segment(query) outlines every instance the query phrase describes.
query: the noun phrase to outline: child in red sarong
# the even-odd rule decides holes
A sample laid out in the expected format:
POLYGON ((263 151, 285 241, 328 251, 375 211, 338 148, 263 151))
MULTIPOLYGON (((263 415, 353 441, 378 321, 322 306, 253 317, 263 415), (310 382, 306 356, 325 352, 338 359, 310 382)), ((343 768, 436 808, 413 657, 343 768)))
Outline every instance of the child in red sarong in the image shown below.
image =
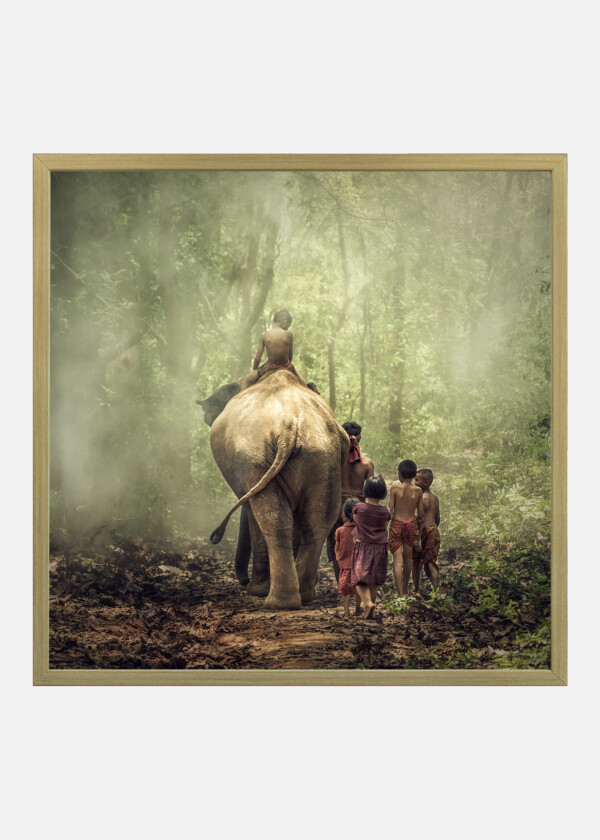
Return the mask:
POLYGON ((392 516, 389 541, 389 549, 393 556, 393 566, 395 583, 399 596, 407 595, 413 563, 412 551, 415 544, 420 548, 420 524, 424 518, 423 501, 423 494, 421 488, 412 484, 412 479, 417 475, 417 466, 413 460, 403 460, 398 467, 400 485, 393 486, 390 495, 390 508, 392 516))
POLYGON ((365 619, 372 619, 374 615, 377 586, 384 583, 387 575, 387 524, 391 517, 389 509, 380 502, 388 495, 385 481, 381 475, 366 480, 363 489, 366 502, 359 502, 354 508, 353 515, 357 526, 354 538, 355 545, 352 557, 352 569, 351 582, 355 587, 365 607, 365 619))
POLYGON ((349 606, 350 595, 355 595, 355 615, 360 613, 360 597, 351 582, 352 558, 354 546, 354 533, 356 529, 356 524, 353 520, 353 510, 360 501, 354 497, 346 501, 343 507, 343 512, 346 522, 335 531, 335 554, 339 566, 338 593, 342 595, 342 601, 344 609, 344 618, 350 619, 349 606))
POLYGON ((263 376, 273 370, 286 369, 298 376, 297 372, 292 364, 293 350, 293 336, 289 329, 293 318, 286 309, 276 312, 271 329, 261 335, 258 349, 254 360, 252 372, 246 375, 239 383, 242 391, 254 384, 263 376), (267 361, 261 365, 261 359, 266 349, 267 355, 267 361))
POLYGON ((435 591, 439 588, 439 568, 437 560, 440 546, 440 536, 438 527, 440 521, 439 498, 429 490, 434 477, 431 469, 420 469, 415 476, 415 484, 423 491, 423 500, 424 516, 421 533, 421 547, 413 550, 413 578, 415 590, 415 595, 419 596, 419 588, 421 563, 435 591))

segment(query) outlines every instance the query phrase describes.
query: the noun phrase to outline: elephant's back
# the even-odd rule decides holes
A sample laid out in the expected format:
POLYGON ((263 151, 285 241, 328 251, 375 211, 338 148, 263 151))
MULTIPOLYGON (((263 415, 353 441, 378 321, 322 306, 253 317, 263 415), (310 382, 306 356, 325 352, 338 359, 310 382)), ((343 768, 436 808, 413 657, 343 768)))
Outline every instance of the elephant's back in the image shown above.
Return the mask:
POLYGON ((297 431, 297 447, 307 452, 338 451, 344 447, 346 437, 326 401, 312 390, 300 384, 295 376, 287 371, 277 371, 234 397, 215 421, 211 429, 211 446, 216 459, 226 451, 228 458, 243 455, 253 461, 271 462, 277 450, 279 436, 282 430, 293 424, 297 431))

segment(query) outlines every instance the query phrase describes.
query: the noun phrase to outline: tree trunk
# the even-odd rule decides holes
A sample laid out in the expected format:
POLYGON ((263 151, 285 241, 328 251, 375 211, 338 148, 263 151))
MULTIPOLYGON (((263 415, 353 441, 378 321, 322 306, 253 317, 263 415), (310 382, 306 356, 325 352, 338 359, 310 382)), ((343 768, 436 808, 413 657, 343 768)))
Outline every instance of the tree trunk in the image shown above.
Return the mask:
POLYGON ((328 360, 329 382, 329 403, 333 411, 335 411, 336 405, 335 367, 334 343, 334 339, 330 338, 328 341, 328 360))
POLYGON ((160 192, 159 230, 158 245, 158 276, 166 327, 165 331, 167 343, 165 361, 168 373, 173 377, 178 377, 182 368, 181 347, 181 310, 176 288, 175 275, 175 256, 173 222, 173 215, 174 207, 166 186, 162 184, 160 192))
MULTIPOLYGON (((507 284, 506 267, 506 241, 507 235, 503 230, 506 224, 507 212, 513 178, 512 173, 505 173, 506 180, 503 192, 499 197, 487 255, 487 273, 482 298, 478 307, 475 306, 474 281, 471 282, 468 319, 469 327, 469 336, 470 364, 474 366, 480 357, 480 347, 488 319, 481 316, 487 313, 502 300, 508 291, 512 293, 513 289, 507 284)), ((511 247, 514 243, 516 236, 514 231, 511 237, 511 247)))
POLYGON ((344 230, 341 211, 338 208, 337 215, 337 220, 342 267, 342 271, 344 280, 343 299, 343 303, 338 316, 337 322, 333 328, 328 343, 329 392, 329 400, 331 408, 335 411, 336 403, 335 370, 335 340, 344 322, 350 302, 350 297, 351 281, 348 263, 344 230))
POLYGON ((248 237, 244 263, 241 269, 243 288, 243 310, 245 314, 240 329, 240 347, 238 373, 241 377, 249 371, 255 349, 252 344, 253 330, 264 309, 265 303, 273 282, 279 227, 280 204, 281 196, 277 192, 265 217, 264 229, 260 230, 259 222, 255 221, 255 211, 253 211, 253 233, 248 237), (263 253, 259 264, 260 242, 264 233, 263 253))
MULTIPOLYGON (((405 354, 406 341, 404 332, 401 328, 398 335, 398 345, 395 351, 397 355, 392 364, 391 379, 391 395, 388 426, 390 432, 399 438, 401 433, 402 423, 402 400, 404 380, 405 354)), ((391 286, 392 319, 394 324, 402 324, 403 318, 403 303, 406 281, 404 250, 404 243, 401 228, 397 224, 396 233, 396 267, 391 286)))
MULTIPOLYGON (((360 344, 359 358, 360 364, 360 412, 361 422, 365 415, 366 403, 366 372, 365 349, 365 329, 363 329, 360 344)), ((366 318, 365 306, 363 303, 363 318, 366 318)))
POLYGON ((368 269, 367 264, 366 248, 364 238, 361 232, 359 236, 359 242, 361 251, 363 266, 364 284, 362 292, 362 329, 360 333, 359 355, 360 371, 360 423, 364 421, 366 406, 366 364, 365 347, 369 322, 369 290, 367 282, 368 269))
POLYGON ((251 308, 253 287, 256 275, 256 267, 258 256, 258 236, 253 232, 246 237, 244 249, 244 257, 240 268, 241 288, 241 300, 242 306, 240 324, 239 347, 236 372, 237 378, 244 375, 250 371, 253 348, 251 331, 253 324, 249 324, 249 315, 251 308))

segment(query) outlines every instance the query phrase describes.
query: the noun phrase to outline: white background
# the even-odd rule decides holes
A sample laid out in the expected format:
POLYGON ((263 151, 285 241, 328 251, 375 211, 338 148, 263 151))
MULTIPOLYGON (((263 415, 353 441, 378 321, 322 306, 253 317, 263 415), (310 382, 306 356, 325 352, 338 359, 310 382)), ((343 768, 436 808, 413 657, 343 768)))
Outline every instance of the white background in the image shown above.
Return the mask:
POLYGON ((597 456, 598 210, 598 51, 593 4, 578 2, 429 3, 273 2, 68 3, 13 3, 2 13, 2 158, 3 375, 2 626, 4 688, 5 836, 20 838, 39 832, 60 838, 218 836, 299 837, 393 835, 420 837, 588 836, 596 827, 597 708, 597 537, 595 533, 597 456), (569 153, 570 453, 570 684, 568 688, 31 688, 31 154, 54 152, 312 152, 569 153))

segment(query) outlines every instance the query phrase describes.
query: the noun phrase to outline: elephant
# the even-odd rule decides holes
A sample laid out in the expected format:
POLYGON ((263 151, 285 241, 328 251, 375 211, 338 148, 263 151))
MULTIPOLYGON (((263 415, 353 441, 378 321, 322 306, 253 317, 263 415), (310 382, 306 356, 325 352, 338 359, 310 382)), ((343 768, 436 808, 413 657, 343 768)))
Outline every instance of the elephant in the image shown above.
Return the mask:
MULTIPOLYGON (((238 580, 242 586, 246 587, 249 582, 248 571, 251 554, 251 542, 249 522, 248 504, 243 504, 241 510, 238 537, 235 558, 235 569, 238 580)), ((215 420, 223 410, 228 401, 240 392, 240 382, 232 382, 220 387, 208 398, 196 401, 204 410, 204 420, 210 428, 215 420)))
MULTIPOLYGON (((249 503, 244 503, 241 507, 239 527, 235 558, 235 569, 237 578, 241 586, 245 588, 250 581, 248 576, 252 547, 249 520, 249 503)), ((223 410, 228 401, 240 392, 241 387, 239 382, 231 382, 218 388, 211 396, 203 400, 195 400, 203 409, 205 422, 210 427, 223 410)), ((295 530, 293 541, 293 548, 294 558, 297 557, 300 545, 299 534, 295 530)), ((308 381, 307 387, 319 394, 316 384, 308 381)))
MULTIPOLYGON (((341 468, 348 456, 349 438, 324 399, 307 387, 290 371, 282 369, 265 375, 254 385, 229 397, 236 389, 226 385, 202 403, 206 421, 211 423, 210 445, 217 465, 238 499, 221 524, 211 535, 211 542, 219 543, 231 514, 242 504, 246 510, 253 555, 252 578, 246 587, 249 594, 266 597, 265 605, 273 609, 297 609, 313 600, 320 555, 323 544, 338 515, 341 491, 341 468), (294 538, 298 544, 297 556, 294 562, 294 538)), ((243 574, 243 558, 236 555, 236 571, 243 574)))

